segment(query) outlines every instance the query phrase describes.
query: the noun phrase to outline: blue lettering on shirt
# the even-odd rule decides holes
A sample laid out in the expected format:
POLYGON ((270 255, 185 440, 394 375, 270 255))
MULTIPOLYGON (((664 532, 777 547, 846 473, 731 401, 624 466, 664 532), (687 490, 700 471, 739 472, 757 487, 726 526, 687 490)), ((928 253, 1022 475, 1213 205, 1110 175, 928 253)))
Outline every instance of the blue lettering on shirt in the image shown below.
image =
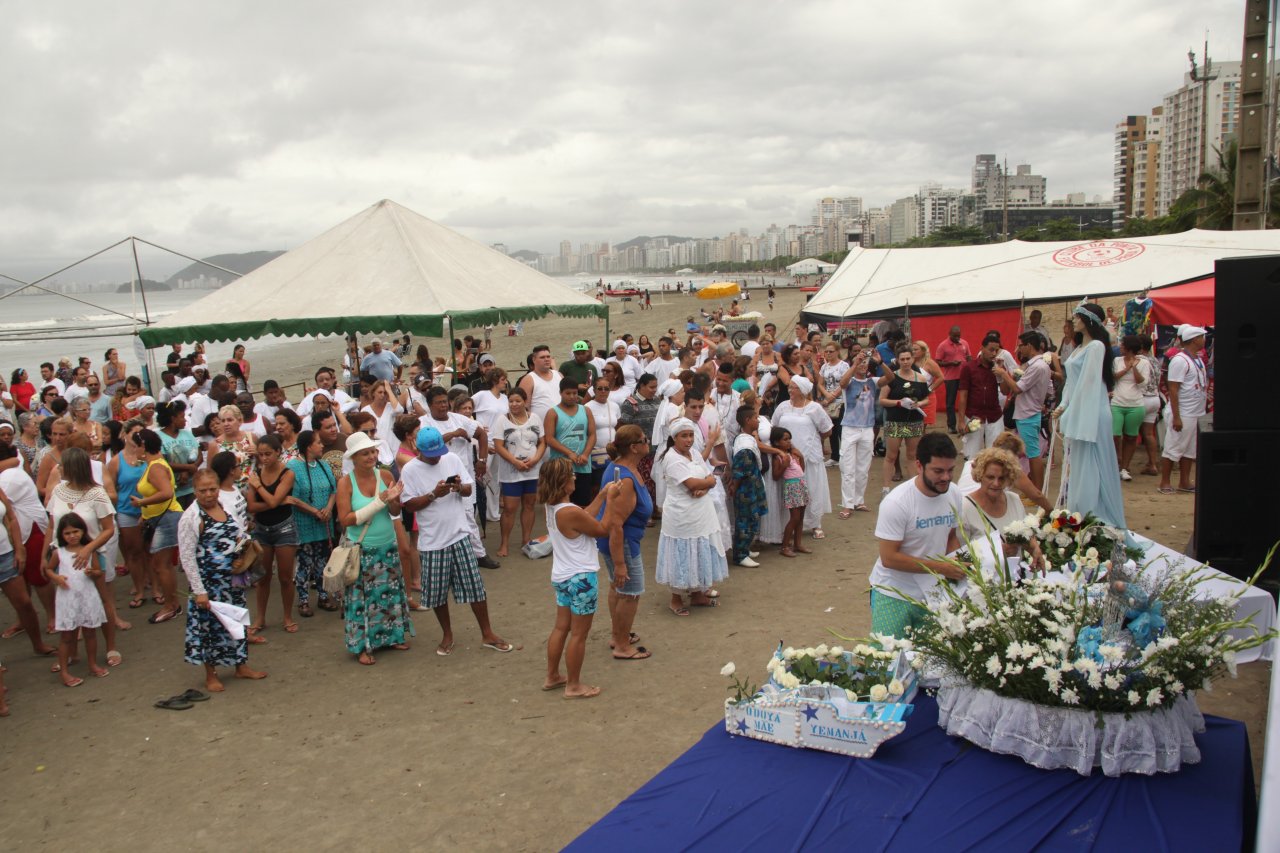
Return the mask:
POLYGON ((942 526, 950 528, 957 527, 955 513, 930 517, 916 518, 916 529, 919 530, 942 526))

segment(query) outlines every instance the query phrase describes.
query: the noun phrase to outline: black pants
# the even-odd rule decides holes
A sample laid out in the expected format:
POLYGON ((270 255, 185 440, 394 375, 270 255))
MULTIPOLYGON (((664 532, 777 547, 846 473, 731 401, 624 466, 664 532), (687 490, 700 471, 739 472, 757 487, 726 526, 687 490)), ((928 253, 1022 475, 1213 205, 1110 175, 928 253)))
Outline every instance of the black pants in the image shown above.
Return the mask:
POLYGON ((958 391, 959 379, 953 380, 944 380, 947 421, 949 430, 954 432, 956 428, 956 410, 955 408, 958 391))
POLYGON ((830 459, 834 462, 838 462, 840 458, 841 430, 842 413, 839 417, 833 418, 833 426, 829 436, 830 454, 830 459))

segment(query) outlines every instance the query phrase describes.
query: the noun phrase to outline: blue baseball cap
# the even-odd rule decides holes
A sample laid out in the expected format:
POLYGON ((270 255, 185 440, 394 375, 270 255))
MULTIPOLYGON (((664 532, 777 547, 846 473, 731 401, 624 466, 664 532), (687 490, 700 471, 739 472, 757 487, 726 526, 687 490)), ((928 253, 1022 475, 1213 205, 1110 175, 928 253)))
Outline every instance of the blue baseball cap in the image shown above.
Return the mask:
POLYGON ((448 451, 440 433, 435 427, 425 426, 419 429, 416 438, 416 448, 421 455, 428 458, 437 458, 444 455, 448 451))

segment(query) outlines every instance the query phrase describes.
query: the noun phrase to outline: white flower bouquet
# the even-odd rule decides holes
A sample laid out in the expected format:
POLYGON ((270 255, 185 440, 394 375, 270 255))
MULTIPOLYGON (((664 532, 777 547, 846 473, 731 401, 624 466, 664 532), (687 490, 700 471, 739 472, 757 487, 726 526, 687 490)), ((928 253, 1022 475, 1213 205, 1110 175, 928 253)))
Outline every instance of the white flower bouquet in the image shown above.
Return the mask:
POLYGON ((1086 579, 1093 580, 1098 569, 1111 559, 1117 546, 1121 547, 1127 559, 1136 561, 1144 558, 1142 549, 1125 545, 1125 532, 1109 526, 1091 514, 1083 515, 1058 508, 1046 516, 1042 509, 1009 526, 1018 528, 1014 535, 1019 535, 1024 527, 1029 528, 1039 542, 1046 561, 1053 568, 1058 569, 1080 568, 1086 569, 1086 579))
MULTIPOLYGON (((965 596, 942 584, 941 595, 919 604, 930 612, 911 638, 928 671, 940 674, 940 725, 987 748, 1017 754, 1040 767, 1071 767, 1086 775, 1098 763, 1108 773, 1171 771, 1200 758, 1192 734, 1204 728, 1192 694, 1224 674, 1235 674, 1235 654, 1262 644, 1275 634, 1259 635, 1249 620, 1235 620, 1236 598, 1206 599, 1196 594, 1198 568, 1174 574, 1139 568, 1130 578, 1119 568, 1102 584, 1086 585, 1091 547, 1076 555, 1078 568, 1065 581, 1035 577, 1019 582, 964 566, 968 582, 965 596), (1231 631, 1252 632, 1240 640, 1231 631)), ((1086 518, 1066 521, 1086 530, 1086 518)))

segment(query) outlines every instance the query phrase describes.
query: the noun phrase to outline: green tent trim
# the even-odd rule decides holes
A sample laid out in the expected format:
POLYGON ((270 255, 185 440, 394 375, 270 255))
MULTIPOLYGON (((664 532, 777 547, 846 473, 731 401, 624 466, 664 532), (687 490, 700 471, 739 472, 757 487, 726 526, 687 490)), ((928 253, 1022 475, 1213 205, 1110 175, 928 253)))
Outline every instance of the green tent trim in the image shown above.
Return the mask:
POLYGON ((445 320, 449 319, 454 330, 540 319, 550 314, 573 318, 599 317, 608 320, 609 307, 602 303, 541 305, 461 311, 434 315, 410 314, 369 315, 346 317, 314 317, 284 320, 270 319, 230 323, 195 324, 169 328, 151 327, 139 330, 138 335, 146 346, 151 348, 178 343, 215 342, 256 339, 267 336, 302 337, 357 334, 388 334, 398 332, 433 338, 443 337, 445 320))

